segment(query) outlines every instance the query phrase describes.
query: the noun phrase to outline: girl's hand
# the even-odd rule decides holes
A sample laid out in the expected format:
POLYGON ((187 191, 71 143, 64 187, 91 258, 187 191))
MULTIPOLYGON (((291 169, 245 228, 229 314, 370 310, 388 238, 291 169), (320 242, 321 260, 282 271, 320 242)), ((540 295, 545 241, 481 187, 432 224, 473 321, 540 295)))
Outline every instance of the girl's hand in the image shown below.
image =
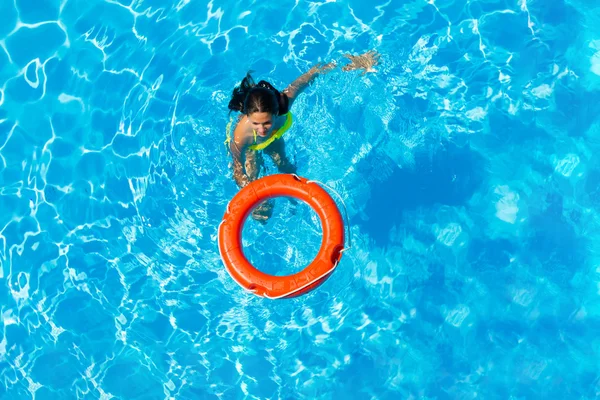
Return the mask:
POLYGON ((351 62, 347 65, 342 68, 343 71, 348 71, 360 69, 364 69, 363 74, 364 75, 368 72, 375 72, 375 69, 373 67, 379 63, 380 54, 373 50, 371 50, 358 56, 354 56, 350 54, 345 55, 351 62))

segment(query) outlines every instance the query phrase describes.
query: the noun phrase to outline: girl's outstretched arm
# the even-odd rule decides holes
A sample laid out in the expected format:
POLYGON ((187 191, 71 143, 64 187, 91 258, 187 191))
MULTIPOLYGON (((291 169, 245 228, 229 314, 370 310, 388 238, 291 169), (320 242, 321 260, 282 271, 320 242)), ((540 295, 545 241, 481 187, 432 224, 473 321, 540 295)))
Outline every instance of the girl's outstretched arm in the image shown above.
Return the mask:
POLYGON ((332 69, 336 66, 335 62, 331 62, 322 66, 320 62, 314 66, 308 71, 300 76, 291 83, 283 92, 288 96, 289 100, 289 108, 291 106, 299 94, 303 92, 306 87, 320 74, 332 69))
MULTIPOLYGON (((314 66, 291 83, 283 92, 289 97, 289 107, 291 107, 292 103, 317 76, 327 72, 336 67, 337 65, 335 61, 323 65, 319 63, 314 66)), ((367 52, 356 56, 349 54, 344 54, 351 62, 342 67, 342 71, 350 71, 359 69, 363 69, 363 75, 369 72, 374 72, 373 67, 378 64, 380 56, 377 52, 371 50, 367 52)))

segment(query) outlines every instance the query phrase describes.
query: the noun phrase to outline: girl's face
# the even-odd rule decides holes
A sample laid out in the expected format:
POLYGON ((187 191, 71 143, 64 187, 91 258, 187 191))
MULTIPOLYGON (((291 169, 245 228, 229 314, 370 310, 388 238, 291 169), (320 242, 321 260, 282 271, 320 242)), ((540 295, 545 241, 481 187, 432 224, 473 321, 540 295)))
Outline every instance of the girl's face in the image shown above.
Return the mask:
POLYGON ((264 137, 268 136, 271 132, 273 125, 273 114, 266 112, 255 112, 247 116, 252 128, 256 131, 259 136, 264 137))

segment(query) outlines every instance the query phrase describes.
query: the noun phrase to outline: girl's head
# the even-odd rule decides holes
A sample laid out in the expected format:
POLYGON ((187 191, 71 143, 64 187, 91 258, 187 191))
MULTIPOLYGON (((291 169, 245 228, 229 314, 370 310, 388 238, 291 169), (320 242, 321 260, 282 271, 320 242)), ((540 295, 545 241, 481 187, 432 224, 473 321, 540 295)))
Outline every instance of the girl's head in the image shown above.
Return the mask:
POLYGON ((273 116, 279 115, 280 107, 280 94, 272 85, 265 81, 261 81, 256 85, 249 72, 239 86, 235 87, 230 101, 228 107, 231 111, 238 111, 248 116, 254 113, 267 113, 273 116))

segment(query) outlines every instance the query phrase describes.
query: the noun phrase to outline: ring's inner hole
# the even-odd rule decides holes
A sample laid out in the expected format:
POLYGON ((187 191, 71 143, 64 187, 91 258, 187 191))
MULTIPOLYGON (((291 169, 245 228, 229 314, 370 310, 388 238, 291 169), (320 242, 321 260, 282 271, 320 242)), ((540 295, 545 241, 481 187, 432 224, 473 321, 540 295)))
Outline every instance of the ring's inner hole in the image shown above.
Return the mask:
POLYGON ((243 253, 252 265, 259 270, 270 275, 281 276, 291 275, 304 269, 312 262, 318 253, 322 242, 322 228, 320 219, 317 213, 304 201, 288 197, 276 197, 255 207, 243 226, 242 235, 243 253), (270 214, 269 218, 265 217, 270 214))

